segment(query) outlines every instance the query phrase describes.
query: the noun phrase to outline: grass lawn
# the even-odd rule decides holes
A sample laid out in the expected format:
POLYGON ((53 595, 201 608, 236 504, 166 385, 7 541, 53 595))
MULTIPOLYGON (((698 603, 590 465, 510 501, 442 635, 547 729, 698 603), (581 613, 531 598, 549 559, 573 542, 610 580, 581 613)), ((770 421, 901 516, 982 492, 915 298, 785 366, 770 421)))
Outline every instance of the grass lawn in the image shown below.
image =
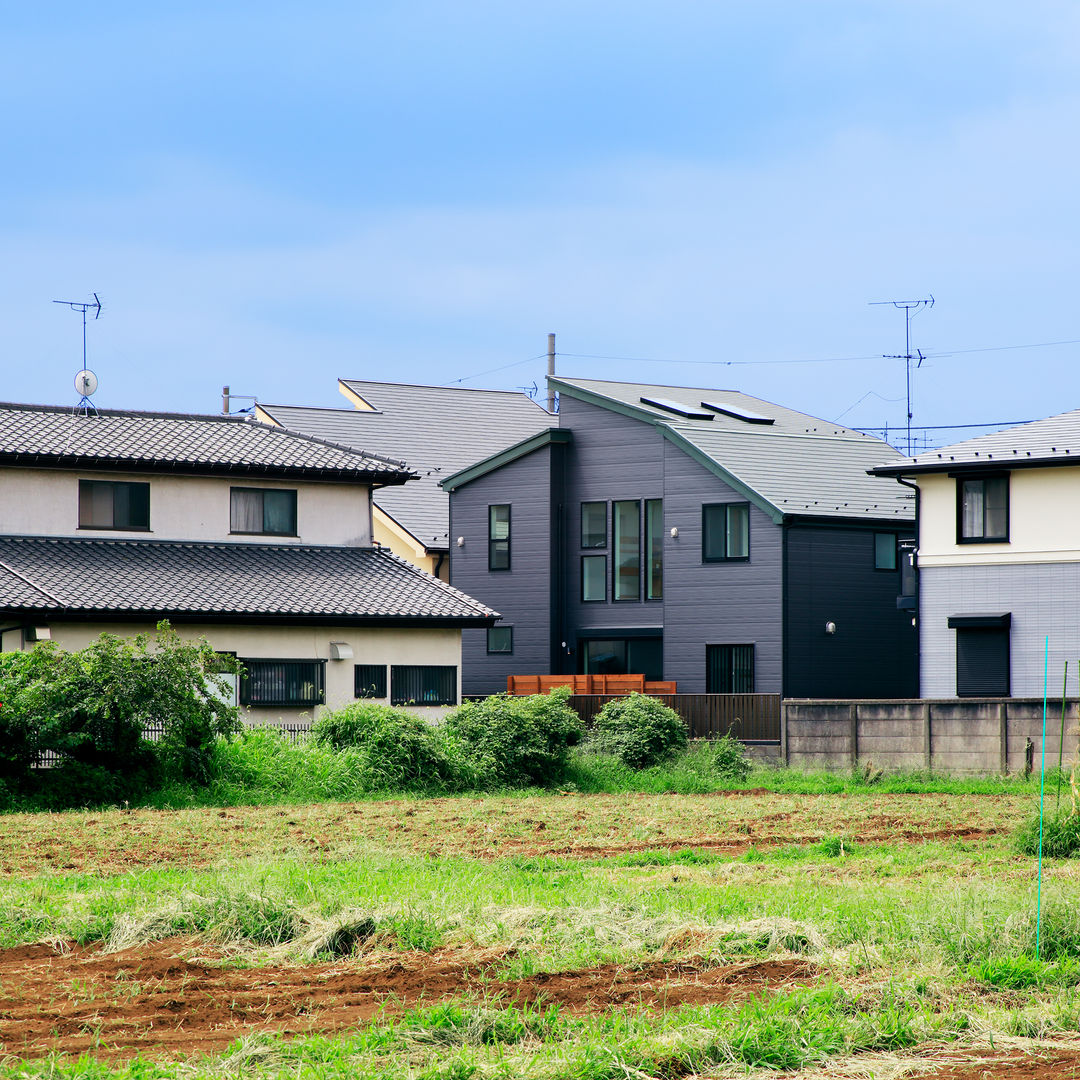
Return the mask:
POLYGON ((141 809, 0 816, 0 1076, 155 1078, 246 1073, 272 1076, 664 1078, 798 1072, 800 1076, 1080 1077, 1080 863, 1046 860, 1039 956, 1035 959, 1035 860, 1017 853, 1011 835, 1034 809, 1030 786, 980 791, 892 793, 872 787, 814 794, 759 790, 705 794, 539 794, 168 810, 141 809))

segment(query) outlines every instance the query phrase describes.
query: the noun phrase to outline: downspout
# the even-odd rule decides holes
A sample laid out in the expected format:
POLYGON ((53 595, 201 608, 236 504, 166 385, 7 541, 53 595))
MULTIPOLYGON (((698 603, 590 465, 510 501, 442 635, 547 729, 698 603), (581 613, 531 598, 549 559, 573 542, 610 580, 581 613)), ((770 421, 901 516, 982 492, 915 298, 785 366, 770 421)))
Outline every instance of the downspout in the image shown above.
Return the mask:
POLYGON ((440 576, 442 566, 446 557, 446 553, 440 551, 435 566, 434 575, 437 579, 442 580, 440 576))
MULTIPOLYGON (((915 570, 916 608, 915 607, 916 633, 915 647, 916 673, 916 696, 921 698, 921 583, 916 560, 915 570)), ((915 537, 916 545, 912 556, 917 560, 919 548, 921 523, 920 516, 920 490, 917 484, 904 480, 901 476, 896 476, 897 482, 915 492, 915 537)))

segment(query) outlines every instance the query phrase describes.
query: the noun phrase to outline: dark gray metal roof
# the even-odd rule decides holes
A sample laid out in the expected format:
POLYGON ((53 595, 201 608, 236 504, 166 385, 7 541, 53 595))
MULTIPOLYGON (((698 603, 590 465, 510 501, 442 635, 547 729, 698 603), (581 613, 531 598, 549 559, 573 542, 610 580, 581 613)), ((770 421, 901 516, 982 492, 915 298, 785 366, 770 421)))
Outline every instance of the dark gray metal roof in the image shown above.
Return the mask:
POLYGON ((449 496, 439 486, 439 481, 551 425, 553 417, 526 396, 514 392, 345 380, 340 383, 378 410, 314 408, 260 403, 258 408, 283 427, 361 449, 404 459, 420 478, 398 488, 377 490, 374 503, 429 550, 449 550, 449 496))
POLYGON ((1015 426, 911 457, 878 465, 874 470, 876 475, 889 476, 949 470, 957 468, 1019 468, 1040 466, 1080 464, 1080 410, 1073 410, 1041 420, 1015 426))
POLYGON ((887 444, 871 436, 737 391, 578 379, 557 378, 552 383, 560 393, 620 411, 663 428, 678 443, 776 517, 782 515, 835 518, 857 517, 906 522, 915 520, 913 494, 895 484, 867 474, 867 470, 892 456, 902 457, 887 444), (733 410, 753 414, 752 422, 721 412, 710 412, 711 418, 689 418, 640 400, 662 398, 698 411, 704 402, 721 400, 733 410), (761 422, 762 416, 772 419, 771 425, 761 422))
POLYGON ((0 611, 112 616, 132 614, 194 618, 340 621, 344 623, 417 623, 454 626, 491 624, 497 613, 384 549, 163 541, 0 537, 0 611))
POLYGON ((404 464, 379 455, 359 453, 353 448, 238 417, 107 410, 86 414, 68 408, 0 403, 0 463, 13 464, 123 468, 137 470, 161 470, 373 482, 401 485, 412 476, 404 464))

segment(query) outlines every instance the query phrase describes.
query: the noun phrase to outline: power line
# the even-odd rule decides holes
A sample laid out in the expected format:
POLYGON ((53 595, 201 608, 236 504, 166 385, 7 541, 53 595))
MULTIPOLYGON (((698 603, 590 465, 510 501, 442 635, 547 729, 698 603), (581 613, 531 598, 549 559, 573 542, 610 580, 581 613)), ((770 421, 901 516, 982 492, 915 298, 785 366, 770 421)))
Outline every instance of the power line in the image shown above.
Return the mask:
POLYGON ((454 385, 490 374, 498 372, 527 363, 533 362, 546 357, 547 353, 517 361, 491 369, 450 381, 446 385, 454 385))

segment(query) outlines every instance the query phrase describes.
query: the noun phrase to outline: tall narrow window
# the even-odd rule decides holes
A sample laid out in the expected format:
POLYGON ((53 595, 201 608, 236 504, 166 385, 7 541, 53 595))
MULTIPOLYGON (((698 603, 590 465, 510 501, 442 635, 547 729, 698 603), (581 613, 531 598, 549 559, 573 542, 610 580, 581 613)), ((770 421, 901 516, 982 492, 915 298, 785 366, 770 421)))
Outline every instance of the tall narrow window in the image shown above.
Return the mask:
POLYGON ((586 602, 601 602, 606 601, 607 555, 587 555, 581 557, 581 601, 586 602))
POLYGON ((581 536, 580 547, 585 548, 605 548, 607 544, 607 504, 603 502, 583 502, 581 506, 581 536))
POLYGON ((958 508, 958 542, 1008 542, 1008 474, 998 476, 975 478, 960 478, 957 482, 958 508))
POLYGON ((731 645, 706 645, 706 693, 754 693, 754 644, 731 645))
POLYGON ((79 529, 93 529, 145 531, 149 529, 149 482, 128 482, 79 480, 79 529))
POLYGON ((874 565, 877 570, 895 571, 897 567, 897 536, 892 533, 874 533, 874 565))
POLYGON ((617 601, 639 600, 641 575, 640 501, 618 501, 613 503, 613 527, 615 554, 613 598, 617 601))
POLYGON ((232 533, 247 534, 297 536, 297 494, 295 490, 285 489, 234 488, 231 491, 230 529, 232 533))
POLYGON ((646 597, 649 601, 662 599, 663 593, 663 511, 662 500, 647 500, 645 504, 646 526, 646 597))
POLYGON ((489 505, 489 570, 509 570, 511 566, 510 532, 511 524, 511 508, 509 504, 489 505))
POLYGON ((749 503, 728 503, 703 505, 702 556, 704 562, 719 561, 744 560, 749 558, 749 503))

